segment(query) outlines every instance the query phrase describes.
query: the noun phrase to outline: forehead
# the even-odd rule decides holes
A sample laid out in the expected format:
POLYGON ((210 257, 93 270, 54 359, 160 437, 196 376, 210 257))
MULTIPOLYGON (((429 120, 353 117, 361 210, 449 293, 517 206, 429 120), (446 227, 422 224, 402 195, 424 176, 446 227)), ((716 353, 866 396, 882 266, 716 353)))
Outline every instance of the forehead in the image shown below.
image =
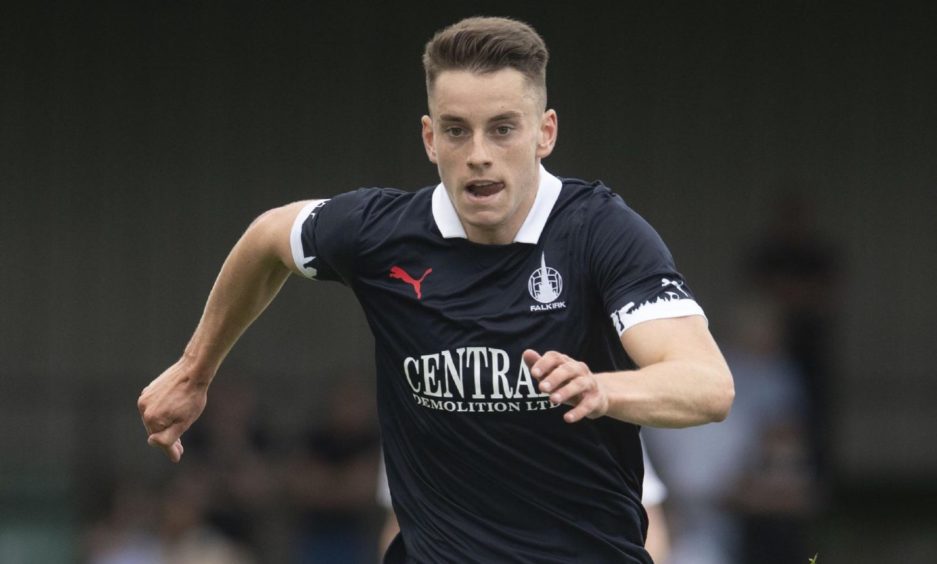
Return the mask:
POLYGON ((466 118, 474 116, 493 115, 511 111, 523 113, 536 112, 538 101, 537 90, 522 73, 514 69, 506 68, 494 72, 480 73, 464 70, 449 70, 441 72, 436 78, 429 97, 430 112, 435 115, 453 115, 466 118))

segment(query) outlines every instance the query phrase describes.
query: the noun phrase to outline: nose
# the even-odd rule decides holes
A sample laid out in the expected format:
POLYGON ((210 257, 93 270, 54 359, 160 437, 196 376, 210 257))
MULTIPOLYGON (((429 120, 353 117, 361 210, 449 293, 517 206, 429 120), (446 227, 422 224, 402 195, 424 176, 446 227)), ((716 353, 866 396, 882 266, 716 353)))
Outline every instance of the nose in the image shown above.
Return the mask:
POLYGON ((471 145, 468 150, 467 159, 468 166, 473 169, 489 167, 492 163, 491 154, 484 135, 481 131, 474 135, 471 142, 471 145))

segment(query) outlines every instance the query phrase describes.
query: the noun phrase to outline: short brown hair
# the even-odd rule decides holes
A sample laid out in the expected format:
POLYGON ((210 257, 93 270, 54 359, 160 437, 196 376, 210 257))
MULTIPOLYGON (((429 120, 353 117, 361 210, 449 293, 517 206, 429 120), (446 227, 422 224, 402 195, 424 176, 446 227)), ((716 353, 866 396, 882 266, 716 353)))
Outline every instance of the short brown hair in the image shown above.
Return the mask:
POLYGON ((436 33, 426 45, 423 58, 426 79, 427 93, 431 94, 433 84, 440 73, 447 70, 465 70, 477 73, 491 73, 506 68, 512 68, 522 73, 532 85, 540 91, 544 106, 546 102, 546 67, 549 56, 545 43, 538 33, 528 24, 508 18, 492 17, 472 17, 460 21, 436 33))

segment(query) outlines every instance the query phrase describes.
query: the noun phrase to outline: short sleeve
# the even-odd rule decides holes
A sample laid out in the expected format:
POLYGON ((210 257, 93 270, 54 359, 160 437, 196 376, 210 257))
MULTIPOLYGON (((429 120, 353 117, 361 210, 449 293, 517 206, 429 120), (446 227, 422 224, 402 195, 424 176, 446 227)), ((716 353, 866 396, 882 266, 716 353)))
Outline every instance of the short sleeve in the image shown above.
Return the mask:
POLYGON ((316 278, 319 269, 315 267, 318 258, 315 243, 315 229, 317 215, 328 201, 324 199, 312 200, 304 206, 294 220, 290 234, 290 245, 293 261, 297 268, 307 277, 316 278))
POLYGON ((293 223, 290 235, 290 243, 292 255, 295 265, 306 277, 318 280, 335 280, 348 283, 353 275, 356 245, 356 238, 362 224, 367 202, 373 190, 362 189, 339 195, 331 199, 310 201, 299 213, 293 223))
POLYGON ((604 189, 596 195, 596 207, 591 215, 589 245, 590 266, 607 312, 619 335, 635 325, 650 320, 704 314, 688 285, 676 269, 670 252, 655 230, 616 195, 604 189))

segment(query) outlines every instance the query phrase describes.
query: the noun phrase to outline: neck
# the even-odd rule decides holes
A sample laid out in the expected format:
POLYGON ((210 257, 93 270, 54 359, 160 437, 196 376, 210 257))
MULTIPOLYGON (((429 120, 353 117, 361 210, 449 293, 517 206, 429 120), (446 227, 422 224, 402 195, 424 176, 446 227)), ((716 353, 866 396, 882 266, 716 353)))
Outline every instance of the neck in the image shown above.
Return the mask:
POLYGON ((474 226, 459 217, 468 240, 474 243, 492 245, 505 245, 514 242, 517 235, 530 213, 539 190, 539 173, 535 181, 534 189, 528 191, 528 197, 508 219, 502 224, 494 226, 474 226))

